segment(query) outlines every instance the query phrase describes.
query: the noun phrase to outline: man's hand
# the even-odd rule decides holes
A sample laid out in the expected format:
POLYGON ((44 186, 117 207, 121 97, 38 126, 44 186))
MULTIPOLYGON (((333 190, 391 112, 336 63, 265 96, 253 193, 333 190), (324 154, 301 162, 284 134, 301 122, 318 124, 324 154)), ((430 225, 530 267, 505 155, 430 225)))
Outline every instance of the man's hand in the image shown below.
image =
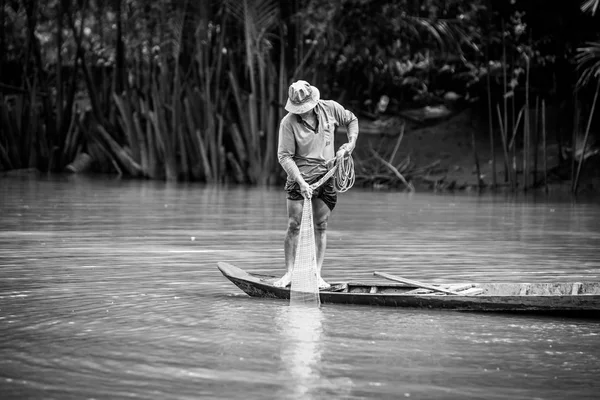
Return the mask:
POLYGON ((302 180, 298 182, 300 190, 302 194, 305 198, 310 199, 312 196, 313 189, 311 187, 304 179, 300 179, 302 180))
POLYGON ((355 147, 354 143, 345 143, 339 148, 336 154, 336 157, 346 157, 346 158, 350 156, 355 147))

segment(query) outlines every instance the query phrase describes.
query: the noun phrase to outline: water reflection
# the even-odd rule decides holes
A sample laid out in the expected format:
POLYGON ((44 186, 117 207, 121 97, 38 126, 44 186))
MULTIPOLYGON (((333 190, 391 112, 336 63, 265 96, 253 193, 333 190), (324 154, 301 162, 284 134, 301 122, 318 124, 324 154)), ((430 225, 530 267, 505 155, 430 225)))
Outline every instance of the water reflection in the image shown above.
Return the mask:
POLYGON ((276 320, 278 330, 281 336, 281 343, 280 358, 286 371, 287 379, 286 392, 283 396, 294 399, 309 399, 318 398, 317 394, 323 382, 320 369, 323 345, 321 337, 323 333, 322 323, 324 314, 320 308, 309 306, 295 305, 287 307, 280 307, 276 320))

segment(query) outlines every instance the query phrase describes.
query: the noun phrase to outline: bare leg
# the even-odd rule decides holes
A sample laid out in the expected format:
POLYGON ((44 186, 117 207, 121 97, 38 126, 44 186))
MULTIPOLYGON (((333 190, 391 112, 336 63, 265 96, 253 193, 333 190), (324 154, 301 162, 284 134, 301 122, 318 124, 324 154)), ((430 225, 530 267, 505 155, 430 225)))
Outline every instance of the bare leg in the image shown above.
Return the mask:
POLYGON ((327 242, 326 232, 328 220, 331 211, 323 201, 317 198, 312 200, 313 204, 313 214, 314 228, 316 247, 317 268, 319 283, 319 288, 327 288, 331 286, 321 278, 321 273, 327 242))
POLYGON ((287 287, 291 282, 291 276, 294 264, 298 241, 304 200, 291 200, 287 199, 288 221, 288 226, 284 242, 284 250, 285 262, 287 271, 283 277, 274 282, 274 286, 281 287, 287 287))

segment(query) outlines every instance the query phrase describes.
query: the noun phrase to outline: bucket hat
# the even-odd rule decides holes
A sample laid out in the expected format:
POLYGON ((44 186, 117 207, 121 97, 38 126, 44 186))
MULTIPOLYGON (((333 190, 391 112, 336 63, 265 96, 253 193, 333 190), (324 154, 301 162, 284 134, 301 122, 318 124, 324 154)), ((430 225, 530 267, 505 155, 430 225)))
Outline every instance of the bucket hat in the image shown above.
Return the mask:
POLYGON ((302 114, 310 110, 316 106, 320 97, 320 93, 318 89, 307 82, 303 80, 299 80, 290 85, 288 92, 288 99, 284 110, 294 114, 302 114))

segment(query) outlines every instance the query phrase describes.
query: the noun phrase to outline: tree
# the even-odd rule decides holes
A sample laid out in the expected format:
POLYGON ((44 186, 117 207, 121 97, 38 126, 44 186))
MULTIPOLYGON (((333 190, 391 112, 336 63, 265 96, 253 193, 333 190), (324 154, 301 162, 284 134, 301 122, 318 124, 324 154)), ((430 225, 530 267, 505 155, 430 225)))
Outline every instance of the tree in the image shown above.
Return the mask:
MULTIPOLYGON (((577 167, 577 171, 572 183, 572 191, 576 194, 579 181, 581 170, 584 163, 587 146, 592 120, 596 110, 597 101, 600 91, 600 41, 596 42, 591 42, 586 46, 578 49, 578 53, 576 58, 577 62, 577 68, 582 72, 577 84, 578 88, 584 87, 596 81, 596 87, 583 141, 579 162, 577 167)), ((600 0, 587 0, 581 7, 584 12, 590 11, 593 16, 600 5, 600 0)), ((576 143, 571 144, 575 150, 576 143)))

